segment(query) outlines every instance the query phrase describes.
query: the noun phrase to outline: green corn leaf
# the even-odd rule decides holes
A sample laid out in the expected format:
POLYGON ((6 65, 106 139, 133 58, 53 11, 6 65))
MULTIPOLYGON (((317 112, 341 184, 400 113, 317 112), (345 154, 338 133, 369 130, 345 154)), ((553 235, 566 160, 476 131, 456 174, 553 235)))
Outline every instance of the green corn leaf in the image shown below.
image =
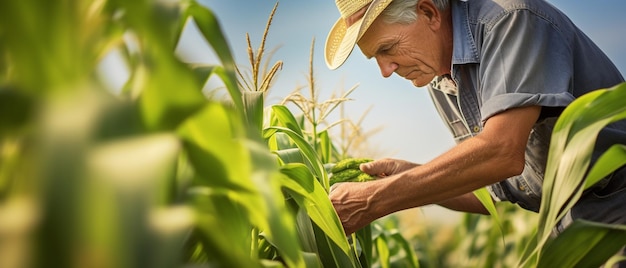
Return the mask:
POLYGON ((289 267, 304 267, 304 260, 300 252, 301 250, 298 241, 297 233, 293 216, 288 211, 284 201, 285 197, 282 193, 280 179, 278 178, 283 176, 278 171, 275 158, 262 144, 252 141, 246 142, 251 154, 253 163, 252 182, 260 194, 267 209, 263 215, 257 215, 253 212, 258 210, 259 204, 251 203, 246 204, 251 216, 259 216, 253 219, 253 223, 262 230, 265 237, 280 253, 281 257, 289 267))
POLYGON ((209 103, 199 112, 183 124, 178 130, 179 135, 183 138, 191 162, 199 176, 196 182, 211 187, 224 187, 239 191, 256 192, 252 183, 244 178, 251 178, 251 157, 246 147, 241 141, 243 137, 243 127, 240 121, 235 119, 234 112, 216 103, 209 103), (211 131, 207 131, 207 126, 211 126, 211 131))
POLYGON ((199 85, 195 83, 195 79, 190 71, 186 70, 183 64, 172 60, 170 63, 165 63, 157 68, 147 69, 147 75, 139 78, 144 80, 139 82, 142 87, 140 100, 142 113, 145 123, 150 129, 159 130, 170 130, 175 128, 195 112, 202 107, 206 100, 201 91, 199 85))
MULTIPOLYGON (((502 226, 502 222, 497 211, 494 203, 489 192, 488 192, 487 188, 484 187, 482 188, 474 191, 473 193, 488 211, 493 218, 499 229, 502 234, 504 234, 502 226)), ((504 245, 504 240, 503 243, 504 245)))
POLYGON ((323 266, 324 267, 339 268, 348 267, 357 268, 358 265, 356 261, 356 256, 352 259, 335 243, 326 235, 322 229, 313 222, 312 227, 318 247, 317 249, 319 253, 320 260, 323 266))
POLYGON ((411 245, 409 241, 408 241, 403 237, 401 233, 395 232, 391 234, 391 238, 397 243, 400 244, 401 247, 405 255, 403 264, 407 267, 418 268, 420 267, 419 264, 417 256, 414 249, 411 245))
POLYGON ((305 163, 305 160, 299 148, 288 148, 290 149, 286 149, 275 151, 274 152, 280 159, 284 164, 289 163, 305 163))
POLYGON ((288 264, 294 267, 300 267, 304 264, 304 260, 300 254, 293 221, 284 206, 284 198, 280 191, 280 186, 274 178, 277 169, 275 159, 265 147, 255 141, 247 140, 243 137, 243 127, 234 112, 218 104, 210 103, 199 113, 182 125, 178 132, 183 137, 189 160, 198 174, 194 184, 205 186, 211 189, 223 189, 230 192, 229 197, 247 211, 247 220, 263 231, 267 239, 274 245, 288 264), (210 125, 211 131, 205 130, 210 125))
POLYGON ((292 210, 296 211, 296 220, 298 235, 301 245, 301 246, 304 251, 313 253, 319 256, 317 242, 315 238, 315 234, 313 228, 313 224, 310 217, 307 213, 306 208, 299 206, 291 197, 288 201, 292 210))
POLYGON ((603 267, 613 267, 618 263, 626 261, 626 256, 617 254, 618 255, 616 255, 612 257, 605 263, 603 267))
POLYGON ((274 105, 271 107, 272 111, 272 116, 276 118, 277 126, 282 126, 286 127, 301 136, 304 137, 302 130, 298 122, 295 118, 291 112, 286 106, 282 105, 274 105))
POLYGON ((244 112, 246 120, 248 124, 248 131, 254 133, 249 133, 249 136, 254 136, 261 132, 263 127, 263 122, 264 116, 263 112, 264 104, 264 92, 245 91, 243 94, 243 98, 244 112))
POLYGON ((213 73, 213 71, 217 66, 213 65, 209 65, 191 64, 190 67, 192 70, 195 76, 196 80, 199 85, 204 85, 208 80, 213 73))
POLYGON ((280 132, 286 134, 295 142, 302 152, 302 153, 307 160, 312 169, 313 174, 315 175, 323 186, 323 187, 327 193, 329 189, 329 181, 328 176, 322 163, 319 159, 313 148, 303 137, 292 130, 287 128, 281 127, 267 127, 263 132, 263 137, 267 139, 276 133, 280 132))
MULTIPOLYGON (((605 126, 613 122, 626 118, 626 106, 623 105, 623 101, 626 97, 626 83, 622 83, 611 88, 596 90, 580 97, 574 101, 564 110, 556 123, 553 131, 544 180, 544 187, 539 218, 537 237, 530 242, 520 260, 520 266, 532 266, 533 262, 540 261, 541 249, 550 237, 551 231, 556 224, 573 206, 581 196, 585 184, 583 176, 587 171, 591 158, 591 154, 599 131, 605 126)), ((593 180, 598 180, 597 174, 609 174, 610 170, 597 170, 592 172, 593 180)))
POLYGON ((375 242, 376 248, 378 255, 379 261, 382 268, 389 268, 391 259, 390 256, 390 252, 386 235, 382 232, 380 235, 376 237, 375 242))
MULTIPOLYGON (((364 267, 371 267, 373 262, 373 250, 372 229, 372 225, 371 223, 366 226, 356 231, 353 235, 353 239, 356 239, 354 243, 358 243, 362 252, 359 256, 359 260, 363 268, 364 267)), ((353 248, 357 249, 356 244, 353 248)))
POLYGON ((564 267, 562 268, 577 267, 599 267, 620 250, 626 243, 626 225, 617 225, 603 224, 580 220, 577 220, 557 237, 547 243, 543 250, 542 257, 539 261, 537 268, 564 267))
POLYGON ((198 232, 193 234, 193 239, 201 243, 203 250, 203 254, 207 256, 209 260, 217 262, 224 266, 231 267, 255 267, 254 263, 256 260, 252 258, 249 252, 249 247, 253 238, 250 235, 250 231, 253 227, 247 211, 243 205, 235 199, 228 196, 230 191, 200 186, 196 186, 189 189, 190 201, 196 211, 196 224, 198 232), (214 230, 220 230, 218 233, 214 230))
POLYGON ((587 176, 585 184, 584 189, 587 189, 620 167, 626 164, 626 145, 618 144, 611 147, 597 160, 587 176))
POLYGON ((223 81, 228 91, 237 110, 243 112, 244 110, 241 92, 238 87, 237 84, 234 59, 227 41, 217 19, 211 10, 194 1, 190 1, 185 10, 185 17, 191 17, 200 31, 205 40, 209 43, 216 53, 220 60, 224 68, 217 68, 214 71, 223 81))
MULTIPOLYGON (((300 207, 304 209, 311 219, 321 230, 327 236, 337 245, 346 256, 352 256, 351 251, 340 221, 323 187, 315 178, 311 172, 304 164, 296 163, 284 164, 280 169, 285 176, 281 178, 281 184, 287 189, 291 196, 300 207)), ((318 239, 318 248, 323 247, 318 239)))
POLYGON ((319 133, 319 149, 321 160, 324 163, 329 163, 331 158, 332 148, 332 142, 327 130, 326 130, 319 133))

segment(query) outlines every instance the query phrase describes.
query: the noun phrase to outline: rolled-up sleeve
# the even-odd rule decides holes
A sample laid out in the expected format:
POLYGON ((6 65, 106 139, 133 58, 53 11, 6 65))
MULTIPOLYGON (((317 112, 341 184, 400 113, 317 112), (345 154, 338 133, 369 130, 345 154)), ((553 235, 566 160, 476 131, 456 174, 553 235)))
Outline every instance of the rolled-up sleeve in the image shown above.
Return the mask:
POLYGON ((565 107, 574 100, 572 89, 573 71, 572 49, 570 43, 560 31, 555 23, 543 17, 537 12, 525 9, 519 9, 504 14, 502 18, 490 25, 486 25, 481 50, 481 63, 479 73, 480 80, 479 97, 482 104, 481 109, 481 118, 483 122, 492 116, 510 108, 536 105, 554 107, 565 107))

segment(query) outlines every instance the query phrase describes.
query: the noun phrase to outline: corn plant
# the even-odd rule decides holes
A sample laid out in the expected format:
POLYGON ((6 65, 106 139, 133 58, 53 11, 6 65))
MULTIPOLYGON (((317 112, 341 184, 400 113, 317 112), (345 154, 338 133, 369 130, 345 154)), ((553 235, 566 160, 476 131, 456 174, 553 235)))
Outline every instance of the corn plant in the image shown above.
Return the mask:
MULTIPOLYGON (((347 238, 328 198, 329 176, 327 169, 333 162, 351 155, 345 148, 338 150, 328 130, 347 121, 325 122, 327 116, 346 101, 353 88, 320 104, 316 97, 312 61, 309 74, 310 99, 295 93, 286 98, 304 113, 297 117, 283 104, 265 107, 263 94, 269 90, 283 63, 263 64, 265 38, 276 6, 270 15, 261 45, 255 54, 247 37, 251 70, 250 76, 237 67, 215 14, 195 0, 167 1, 72 0, 60 1, 23 0, 0 2, 0 194, 0 267, 58 266, 63 267, 174 267, 192 265, 239 267, 352 267, 391 266, 415 267, 421 264, 412 243, 400 235, 394 221, 377 221, 347 238), (218 56, 220 63, 199 65, 182 62, 173 52, 186 24, 195 23, 202 36, 218 56), (102 59, 113 52, 120 52, 120 60, 128 67, 129 77, 119 93, 106 86, 106 77, 97 71, 102 59), (203 86, 211 76, 218 76, 228 92, 229 100, 217 101, 202 94, 203 86)), ((565 255, 551 253, 564 251, 584 257, 573 260, 579 264, 602 263, 621 245, 608 240, 622 237, 623 226, 576 223, 569 231, 607 239, 592 245, 605 246, 604 254, 590 254, 568 248, 569 234, 554 240, 543 237, 560 216, 548 213, 564 205, 556 202, 541 213, 540 235, 530 244, 521 264, 547 266, 565 255)), ((623 147, 615 147, 595 165, 587 180, 589 185, 623 163, 623 147)), ((618 108, 618 113, 604 123, 623 118, 623 110, 610 99, 623 99, 624 85, 592 96, 589 107, 618 108)), ((574 130, 592 131, 580 126, 581 122, 594 122, 595 118, 574 113, 574 130)), ((506 230, 506 212, 499 224, 506 230)), ((575 200, 580 187, 573 190, 575 200)), ((548 195, 545 202, 556 199, 548 195)))
POLYGON ((563 267, 583 266, 588 267, 599 266, 605 262, 626 244, 626 225, 593 223, 581 220, 576 221, 554 240, 550 234, 552 229, 581 196, 583 191, 591 186, 626 163, 625 145, 617 144, 608 149, 597 161, 586 175, 586 171, 589 167, 593 148, 598 132, 606 125, 626 118, 626 109, 623 105, 623 100, 626 94, 626 82, 607 89, 599 89, 583 96, 576 100, 565 109, 556 124, 553 133, 545 179, 536 237, 529 244, 519 265, 531 267, 550 267, 556 263, 563 267))
MULTIPOLYGON (((241 89, 246 85, 261 93, 269 88, 281 62, 274 65, 260 83, 243 84, 236 78, 245 76, 236 66, 215 14, 194 0, 176 1, 72 1, 52 2, 29 0, 0 3, 0 80, 1 84, 0 163, 0 267, 54 266, 167 267, 194 265, 237 267, 363 267, 353 241, 346 237, 327 195, 329 178, 320 154, 329 156, 332 144, 327 134, 315 135, 320 142, 311 142, 289 110, 280 105, 271 107, 272 115, 264 119, 262 94, 250 96, 241 89), (192 65, 181 61, 173 52, 186 25, 193 22, 221 61, 215 65, 192 65), (129 78, 118 95, 108 88, 96 70, 103 57, 116 50, 129 71, 129 78), (218 76, 231 97, 225 102, 206 99, 201 88, 211 76, 218 76), (299 160, 287 159, 280 144, 292 146, 291 151, 298 150, 299 160)), ((254 81, 258 82, 263 43, 256 54, 250 53, 254 81)))

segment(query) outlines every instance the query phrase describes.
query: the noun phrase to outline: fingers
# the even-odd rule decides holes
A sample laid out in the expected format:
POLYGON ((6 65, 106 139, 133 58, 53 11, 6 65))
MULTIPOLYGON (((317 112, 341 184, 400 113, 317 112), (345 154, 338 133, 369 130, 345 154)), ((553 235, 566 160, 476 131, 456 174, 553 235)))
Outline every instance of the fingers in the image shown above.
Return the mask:
POLYGON ((394 159, 384 158, 386 159, 382 159, 367 163, 361 164, 360 167, 361 171, 362 171, 371 175, 384 176, 386 176, 394 173, 394 169, 395 165, 394 164, 395 160, 394 159))
POLYGON ((419 166, 419 164, 414 163, 402 160, 387 158, 382 159, 360 165, 360 170, 371 175, 375 175, 381 177, 392 175, 403 172, 414 167, 419 166))
POLYGON ((329 194, 330 194, 336 189, 338 189, 336 188, 340 186, 338 185, 342 183, 336 183, 332 185, 331 186, 329 189, 329 194))

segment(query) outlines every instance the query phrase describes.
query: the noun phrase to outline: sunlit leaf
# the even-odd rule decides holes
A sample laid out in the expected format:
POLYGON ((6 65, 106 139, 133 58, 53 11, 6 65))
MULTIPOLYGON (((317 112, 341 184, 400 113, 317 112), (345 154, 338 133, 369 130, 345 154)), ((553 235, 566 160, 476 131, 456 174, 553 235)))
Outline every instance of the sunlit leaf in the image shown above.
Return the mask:
MULTIPOLYGON (((520 266, 527 266, 532 265, 532 261, 539 260, 540 250, 549 238, 552 230, 555 225, 574 205, 581 196, 585 183, 583 177, 589 166, 592 151, 599 131, 608 124, 626 118, 626 106, 623 105, 623 101, 626 97, 626 82, 607 89, 598 89, 580 97, 571 103, 562 113, 555 125, 552 136, 546 171, 544 178, 544 184, 538 229, 537 238, 529 244, 520 261, 520 266)), ((598 179, 596 174, 606 174, 613 171, 607 170, 595 170, 591 181, 598 179)))
POLYGON ((411 245, 409 241, 404 237, 403 237, 401 233, 396 232, 392 234, 391 233, 391 237, 395 242, 399 243, 405 255, 404 258, 405 262, 403 263, 409 267, 419 268, 420 266, 419 265, 417 256, 414 249, 411 245))
POLYGON ((323 183, 323 188, 327 192, 329 188, 328 181, 328 176, 322 163, 319 159, 314 149, 303 137, 299 135, 295 132, 287 128, 281 127, 267 127, 263 132, 263 137, 267 139, 276 133, 279 132, 287 134, 297 145, 300 149, 305 157, 312 168, 313 173, 320 181, 320 183, 323 183))
POLYGON ((493 218, 501 232, 503 231, 501 222, 500 218, 490 194, 487 189, 484 187, 474 191, 473 193, 488 211, 493 218))
POLYGON ((203 252, 209 259, 229 267, 254 267, 255 260, 249 253, 249 249, 252 238, 250 236, 251 234, 252 224, 248 216, 248 212, 245 206, 228 196, 229 191, 198 186, 190 189, 190 193, 191 203, 196 211, 197 225, 198 232, 194 234, 194 238, 201 243, 203 252), (215 230, 221 230, 216 233, 215 230))
POLYGON ((286 127, 301 136, 303 136, 302 132, 301 127, 291 112, 286 106, 280 105, 273 105, 272 108, 273 115, 277 120, 277 126, 282 126, 286 127))
POLYGON ((243 105, 241 93, 237 85, 236 79, 235 64, 231 51, 218 21, 213 12, 195 1, 190 1, 185 12, 186 15, 192 18, 204 38, 211 46, 215 51, 220 60, 223 65, 223 68, 216 68, 214 71, 223 81, 231 97, 234 104, 238 111, 243 112, 243 105))
POLYGON ((275 151, 274 152, 280 158, 283 163, 305 163, 305 160, 299 148, 289 148, 291 149, 286 149, 275 151))
POLYGON ((319 136, 319 144, 321 161, 324 163, 329 163, 331 159, 332 147, 332 142, 330 137, 329 136, 328 131, 323 131, 318 134, 319 136))
POLYGON ((297 163, 286 164, 280 168, 281 172, 287 176, 281 179, 281 184, 291 192, 291 195, 301 207, 305 209, 312 220, 340 246, 348 253, 349 249, 342 226, 330 201, 327 194, 321 185, 314 177, 305 165, 297 163))
POLYGON ((584 189, 587 189, 620 167, 626 164, 626 145, 620 144, 611 147, 596 161, 592 168, 587 176, 585 184, 584 189))
POLYGON ((201 111, 181 125, 178 132, 185 141, 185 145, 190 155, 189 159, 200 176, 198 183, 213 187, 225 187, 240 191, 257 192, 250 181, 252 167, 249 152, 241 140, 243 136, 241 123, 235 119, 233 112, 216 103, 209 103, 201 111))
POLYGON ((376 249, 378 256, 378 257, 381 267, 385 268, 389 268, 390 266, 390 252, 389 250, 387 238, 385 234, 380 234, 375 240, 376 249))
POLYGON ((245 91, 243 94, 243 99, 244 111, 249 128, 249 131, 253 131, 257 134, 261 132, 263 125, 263 117, 264 93, 262 92, 245 91))
POLYGON ((359 257, 360 263, 365 267, 371 267, 373 259, 373 253, 372 228, 372 224, 368 224, 368 225, 356 231, 352 238, 356 237, 356 242, 360 245, 361 253, 359 257))
POLYGON ((545 246, 537 267, 543 267, 547 268, 556 267, 599 267, 626 245, 626 226, 595 223, 581 220, 577 220, 558 236, 553 240, 548 242, 545 246))

